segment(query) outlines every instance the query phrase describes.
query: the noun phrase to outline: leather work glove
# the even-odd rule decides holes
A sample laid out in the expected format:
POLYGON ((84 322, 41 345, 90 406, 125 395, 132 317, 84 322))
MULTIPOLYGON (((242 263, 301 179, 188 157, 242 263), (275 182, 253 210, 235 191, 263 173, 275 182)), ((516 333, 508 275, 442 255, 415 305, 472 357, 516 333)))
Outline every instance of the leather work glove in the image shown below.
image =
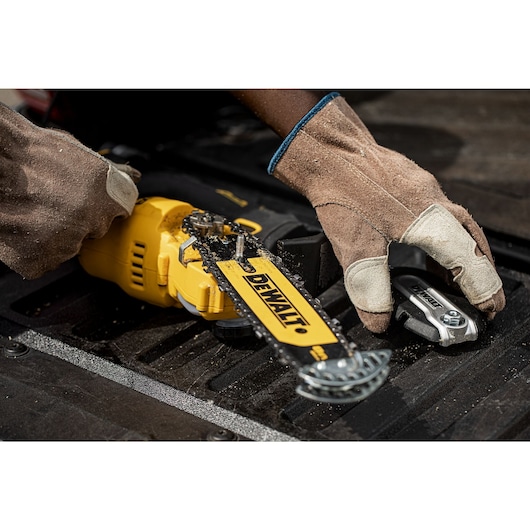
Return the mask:
POLYGON ((284 141, 270 163, 269 173, 301 193, 310 201, 344 271, 345 288, 363 323, 371 331, 381 333, 389 326, 393 306, 388 259, 388 245, 393 241, 416 246, 422 249, 452 275, 454 280, 471 303, 491 318, 506 305, 501 281, 495 269, 490 249, 483 232, 464 208, 453 203, 446 197, 433 176, 402 155, 378 145, 354 111, 338 93, 331 93, 320 101, 294 128, 284 141))
POLYGON ((104 235, 115 218, 129 216, 139 194, 133 180, 140 177, 140 173, 128 166, 117 166, 86 147, 66 132, 38 127, 5 105, 0 104, 0 261, 29 280, 38 277, 76 255, 86 238, 98 238, 104 235))

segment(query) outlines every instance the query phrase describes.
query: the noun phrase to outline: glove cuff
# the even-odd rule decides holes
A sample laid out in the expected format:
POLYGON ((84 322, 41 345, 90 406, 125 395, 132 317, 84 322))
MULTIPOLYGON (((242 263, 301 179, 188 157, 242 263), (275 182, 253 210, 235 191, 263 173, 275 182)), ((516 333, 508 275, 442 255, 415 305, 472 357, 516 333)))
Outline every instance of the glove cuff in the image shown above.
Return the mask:
POLYGON ((341 94, 337 92, 331 92, 325 96, 302 118, 285 138, 271 160, 268 167, 268 172, 271 176, 283 155, 302 128, 331 101, 341 94))

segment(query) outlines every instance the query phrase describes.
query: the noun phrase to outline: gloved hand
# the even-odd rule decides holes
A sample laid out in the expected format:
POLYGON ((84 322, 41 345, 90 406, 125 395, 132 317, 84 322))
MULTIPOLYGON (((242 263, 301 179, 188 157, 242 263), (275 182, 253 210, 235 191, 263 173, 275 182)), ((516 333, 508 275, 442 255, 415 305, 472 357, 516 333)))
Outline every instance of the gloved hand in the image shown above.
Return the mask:
POLYGON ((388 263, 388 244, 395 241, 419 247, 453 275, 454 280, 471 303, 491 318, 506 305, 501 281, 495 270, 490 249, 483 232, 464 208, 453 203, 445 196, 435 178, 402 155, 378 145, 354 111, 338 93, 332 93, 321 100, 297 125, 286 138, 270 163, 269 172, 307 197, 316 210, 320 222, 344 271, 345 287, 362 321, 369 330, 377 333, 385 331, 390 321, 393 304, 388 263))
POLYGON ((16 112, 0 103, 0 260, 15 271, 29 279, 35 278, 56 267, 77 254, 84 240, 103 236, 115 218, 129 216, 139 194, 133 180, 140 177, 140 173, 128 166, 117 166, 91 150, 65 132, 38 127, 16 112))

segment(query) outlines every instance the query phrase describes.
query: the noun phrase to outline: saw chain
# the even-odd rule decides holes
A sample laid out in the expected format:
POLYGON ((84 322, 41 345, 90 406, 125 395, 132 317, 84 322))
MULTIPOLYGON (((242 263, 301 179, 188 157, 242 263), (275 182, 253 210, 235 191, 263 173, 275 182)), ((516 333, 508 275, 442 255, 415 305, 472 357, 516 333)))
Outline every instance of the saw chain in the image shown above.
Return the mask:
POLYGON ((353 403, 363 400, 383 384, 389 373, 390 350, 359 351, 354 343, 349 342, 341 331, 338 321, 329 317, 318 301, 309 294, 299 276, 291 274, 283 264, 281 259, 265 248, 259 239, 238 223, 212 213, 196 210, 182 220, 182 230, 190 237, 180 246, 179 259, 186 267, 187 259, 187 249, 191 247, 199 253, 205 270, 215 278, 219 289, 230 297, 240 317, 251 325, 257 337, 265 340, 271 347, 280 361, 297 367, 301 381, 296 390, 298 394, 311 400, 332 403, 353 403))

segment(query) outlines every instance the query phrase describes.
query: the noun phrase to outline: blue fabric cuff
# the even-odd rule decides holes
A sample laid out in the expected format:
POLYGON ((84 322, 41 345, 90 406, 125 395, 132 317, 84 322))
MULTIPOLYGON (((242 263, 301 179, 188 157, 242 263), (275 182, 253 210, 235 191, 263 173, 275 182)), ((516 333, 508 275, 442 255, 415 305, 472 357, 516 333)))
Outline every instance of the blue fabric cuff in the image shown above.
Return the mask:
POLYGON ((331 92, 323 98, 300 120, 286 137, 270 161, 268 168, 268 173, 272 175, 276 166, 287 149, 298 133, 311 119, 314 116, 328 103, 341 94, 337 92, 331 92))

